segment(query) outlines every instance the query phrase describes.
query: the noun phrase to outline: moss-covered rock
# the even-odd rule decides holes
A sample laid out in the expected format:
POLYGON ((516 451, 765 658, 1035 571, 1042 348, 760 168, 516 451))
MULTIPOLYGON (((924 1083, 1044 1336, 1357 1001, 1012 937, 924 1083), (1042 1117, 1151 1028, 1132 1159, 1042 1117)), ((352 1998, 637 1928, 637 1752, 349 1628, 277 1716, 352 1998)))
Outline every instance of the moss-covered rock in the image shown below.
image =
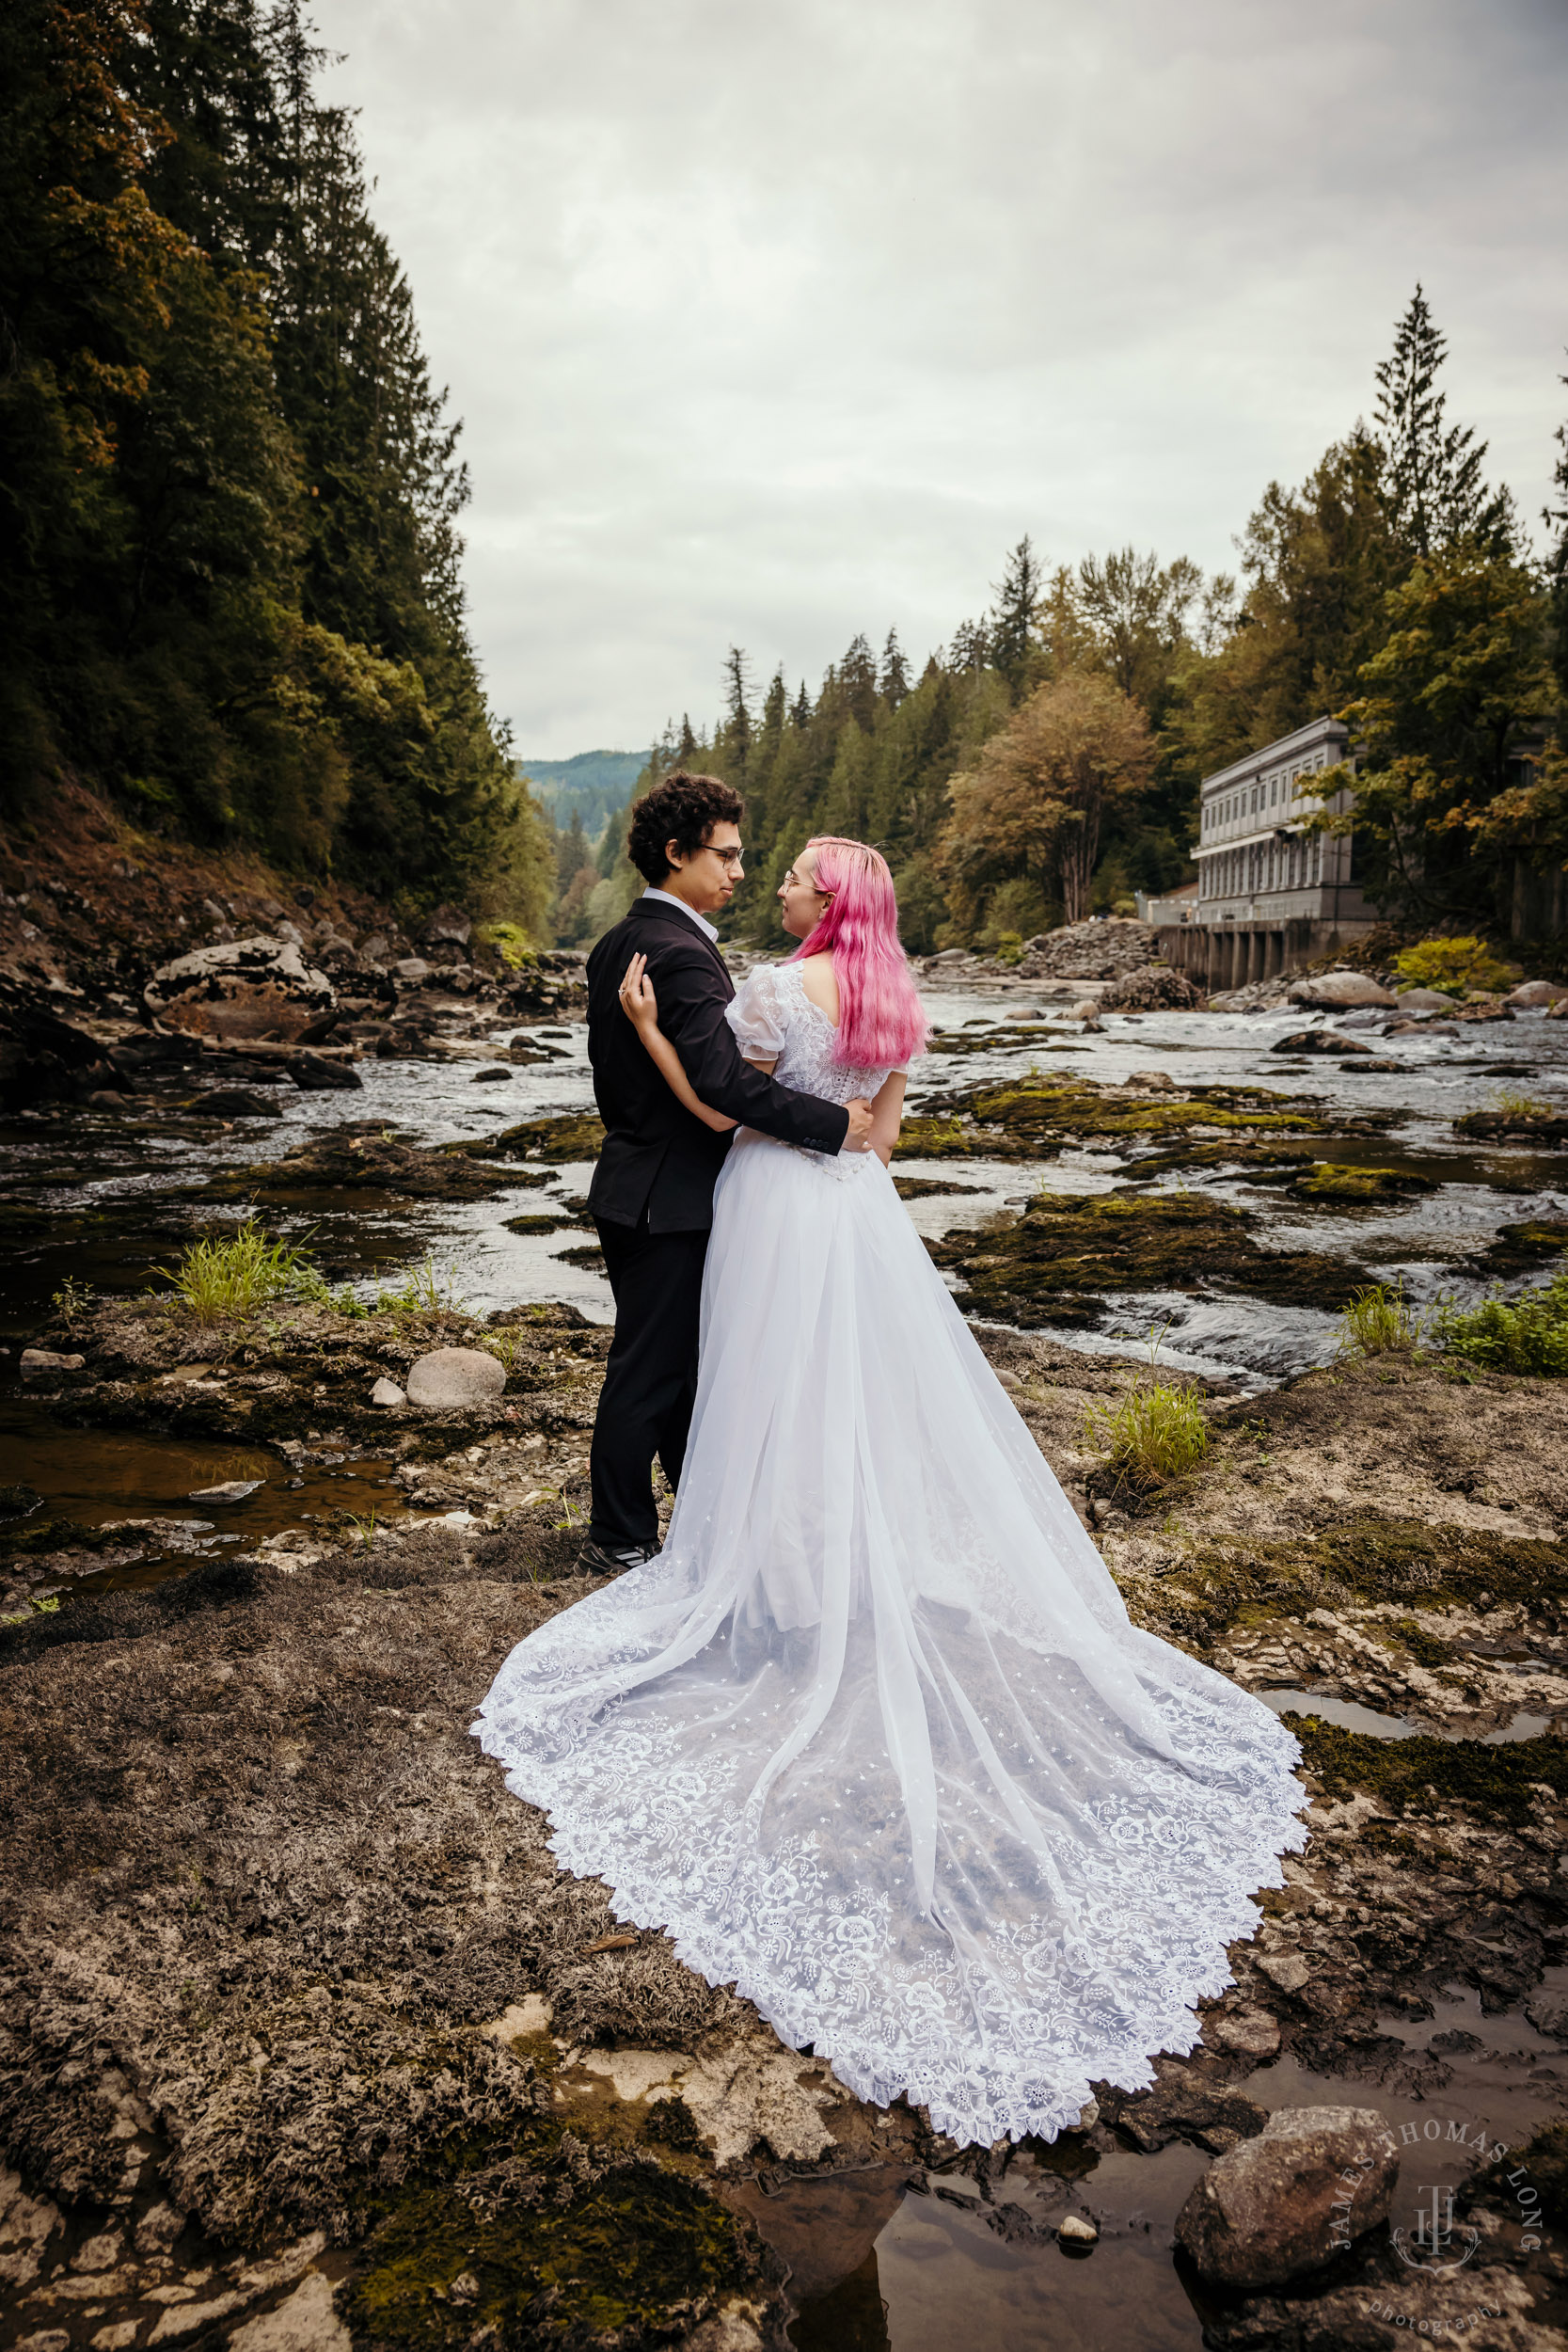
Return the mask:
POLYGON ((753 2232, 702 2184, 646 2157, 626 2156, 599 2171, 593 2145, 575 2134, 549 2173, 531 2177, 518 2199, 495 2213, 481 2191, 477 2211, 462 2195, 462 2173, 403 2197, 361 2249, 343 2312, 357 2338, 392 2352, 437 2352, 471 2343, 476 2332, 493 2328, 498 2344, 626 2352, 683 2336, 717 2308, 722 2295, 754 2284, 768 2265, 753 2232))
POLYGON ((1502 1277, 1529 1272, 1568 1251, 1568 1219, 1544 1218, 1502 1225, 1491 1245, 1472 1261, 1478 1271, 1502 1277))
POLYGON ((1288 1714, 1285 1719, 1301 1741, 1305 1762, 1331 1798, 1365 1791, 1400 1815, 1430 1816, 1436 1809, 1462 1806, 1487 1821, 1518 1826, 1540 1810, 1542 1788, 1550 1788, 1559 1799, 1568 1796, 1568 1740, 1551 1735, 1499 1744, 1423 1735, 1390 1740, 1352 1732, 1310 1715, 1288 1714))
POLYGON ((463 1201, 483 1200, 517 1183, 516 1178, 452 1157, 446 1152, 418 1147, 373 1125, 354 1124, 313 1137, 293 1149, 280 1160, 226 1171, 206 1186, 209 1197, 247 1199, 255 1194, 271 1195, 334 1190, 374 1190, 417 1200, 463 1201))
MULTIPOLYGON (((1267 1543, 1253 1539, 1202 1546, 1182 1561, 1163 1586, 1163 1598, 1176 1627, 1188 1636, 1210 1643, 1237 1622, 1278 1616, 1304 1617, 1311 1609, 1351 1602, 1405 1602, 1434 1610, 1456 1604, 1534 1602, 1568 1596, 1568 1544, 1364 1512, 1317 1533, 1267 1543)), ((1406 1637, 1405 1645, 1426 1664, 1444 1662, 1449 1653, 1437 1642, 1426 1647, 1406 1637)))
POLYGON ((1292 1189, 1299 1199, 1332 1206, 1378 1205, 1436 1190, 1437 1179, 1405 1169, 1314 1160, 1292 1178, 1292 1189))
POLYGON ((1063 1308, 1081 1322, 1086 1305, 1107 1293, 1157 1288, 1196 1292, 1214 1286, 1244 1290, 1286 1303, 1338 1307, 1371 1279, 1362 1268, 1307 1254, 1260 1249, 1242 1211, 1206 1196, 1186 1193, 1150 1197, 1117 1192, 1095 1196, 1041 1192, 1022 1216, 1001 1216, 981 1232, 953 1232, 928 1247, 938 1265, 961 1277, 968 1289, 967 1303, 986 1315, 1029 1327, 1064 1320, 1063 1308))
POLYGON ((448 1159, 513 1162, 574 1163, 595 1158, 603 1146, 605 1132, 601 1121, 593 1113, 563 1114, 519 1122, 489 1137, 451 1143, 440 1148, 448 1159))

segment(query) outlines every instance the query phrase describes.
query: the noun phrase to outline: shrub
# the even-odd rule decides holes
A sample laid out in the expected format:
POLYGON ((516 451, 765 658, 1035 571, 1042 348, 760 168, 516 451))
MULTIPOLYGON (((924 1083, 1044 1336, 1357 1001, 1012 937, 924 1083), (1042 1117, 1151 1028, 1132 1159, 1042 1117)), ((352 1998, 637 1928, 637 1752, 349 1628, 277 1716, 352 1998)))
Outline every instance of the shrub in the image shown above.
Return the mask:
POLYGON ((1449 1298, 1439 1304, 1433 1333, 1443 1351, 1486 1368, 1525 1375, 1568 1377, 1568 1261, 1545 1283, 1509 1301, 1496 1291, 1474 1308, 1463 1309, 1449 1298))
POLYGON ((517 970, 537 964, 537 954, 527 931, 515 923, 499 921, 478 926, 475 935, 476 943, 491 949, 507 968, 517 970))
POLYGON ((1513 978, 1512 971, 1496 958, 1484 941, 1474 935, 1428 939, 1400 951, 1394 959, 1395 968, 1407 985, 1425 987, 1460 997, 1469 991, 1490 990, 1506 986, 1513 978))
POLYGON ((1196 1393, 1164 1381, 1142 1378, 1113 1405, 1091 1406, 1085 1420, 1087 1438, 1103 1451, 1118 1483, 1146 1492, 1168 1484, 1189 1471, 1207 1452, 1210 1433, 1196 1393))
POLYGON ((1391 1353, 1415 1353, 1422 1339, 1422 1321, 1403 1295, 1402 1285, 1377 1284, 1357 1292, 1340 1315, 1339 1355, 1366 1359, 1391 1353))

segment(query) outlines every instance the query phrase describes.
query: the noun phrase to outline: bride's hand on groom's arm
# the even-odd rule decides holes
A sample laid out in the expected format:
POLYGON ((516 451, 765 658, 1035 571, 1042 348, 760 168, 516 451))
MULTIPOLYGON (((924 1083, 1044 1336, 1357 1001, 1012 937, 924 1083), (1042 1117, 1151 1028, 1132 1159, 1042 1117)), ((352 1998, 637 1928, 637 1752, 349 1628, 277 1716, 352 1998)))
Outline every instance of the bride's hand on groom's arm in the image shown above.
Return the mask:
POLYGON ((873 1125, 873 1104, 866 1098, 851 1098, 846 1104, 849 1122, 842 1149, 847 1152, 864 1152, 871 1148, 873 1125))
POLYGON ((657 1028, 658 1008, 654 985, 646 971, 646 956, 640 953, 631 958, 618 993, 622 1009, 642 1035, 657 1028))

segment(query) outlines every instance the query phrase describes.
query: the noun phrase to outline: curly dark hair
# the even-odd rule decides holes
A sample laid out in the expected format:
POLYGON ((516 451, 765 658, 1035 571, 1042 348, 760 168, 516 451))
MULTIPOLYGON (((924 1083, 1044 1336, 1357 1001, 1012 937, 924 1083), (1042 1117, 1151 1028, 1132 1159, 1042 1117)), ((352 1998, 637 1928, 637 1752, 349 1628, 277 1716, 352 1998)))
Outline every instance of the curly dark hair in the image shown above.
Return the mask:
POLYGON ((716 822, 741 822, 745 804, 738 791, 721 779, 676 769, 632 806, 626 846, 632 862, 651 885, 661 885, 671 870, 665 846, 673 839, 683 853, 691 853, 703 846, 716 822))

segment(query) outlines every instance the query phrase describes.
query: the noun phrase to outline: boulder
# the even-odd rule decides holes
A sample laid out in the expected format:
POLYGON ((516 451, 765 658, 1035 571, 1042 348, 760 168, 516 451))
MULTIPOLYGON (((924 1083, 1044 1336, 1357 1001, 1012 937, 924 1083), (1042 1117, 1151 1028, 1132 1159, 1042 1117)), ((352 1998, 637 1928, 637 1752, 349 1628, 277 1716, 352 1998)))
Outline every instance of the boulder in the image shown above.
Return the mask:
POLYGON ((373 1406, 386 1408, 398 1408, 406 1404, 407 1400, 404 1391, 389 1378, 384 1375, 376 1380, 372 1391, 370 1401, 373 1406))
POLYGON ((363 1082, 349 1062, 320 1054, 301 1053, 291 1057, 287 1065, 288 1074, 301 1091, 353 1090, 361 1089, 363 1082))
POLYGON ((440 947, 467 949, 472 931, 472 920, 465 912, 452 904, 443 904, 436 909, 423 925, 420 934, 421 945, 430 949, 440 947))
MULTIPOLYGON (((487 1084, 511 1081, 514 1073, 510 1066, 491 1066, 475 1073, 469 1083, 487 1084)), ((545 1057, 541 1056, 532 1056, 530 1059, 545 1057)))
POLYGON ((1413 987, 1399 991, 1396 1003, 1402 1013, 1422 1011, 1450 1013, 1454 1009, 1455 998, 1437 991, 1422 987, 1413 987))
POLYGON ((64 1354, 39 1348, 24 1348, 20 1360, 20 1371, 24 1378, 84 1369, 85 1358, 79 1354, 64 1354))
POLYGON ((1227 2286, 1251 2291, 1278 2286, 1323 2266, 1338 2251, 1386 2217, 1399 2170, 1398 2149, 1383 2118, 1374 2111, 1347 2106, 1282 2109, 1272 2116, 1260 2136, 1245 2141, 1217 2160, 1193 2188, 1176 2221, 1177 2241, 1205 2279, 1227 2286))
POLYGON ((1568 990, 1544 978, 1525 981, 1510 993, 1503 1000, 1511 1008, 1528 1009, 1547 1009, 1568 1000, 1568 990))
POLYGON ((0 974, 0 1107, 23 1107, 49 1100, 85 1101, 96 1092, 117 1090, 117 1073, 101 1043, 65 1020, 47 999, 48 992, 30 988, 0 974))
POLYGON ((1361 1040, 1326 1028, 1315 1028, 1294 1032, 1275 1042, 1271 1050, 1283 1053, 1325 1055, 1340 1057, 1370 1054, 1373 1049, 1361 1040))
POLYGON ((1164 1009, 1204 1009, 1208 1002, 1202 991, 1182 974, 1163 965, 1152 965, 1112 982, 1099 1000, 1102 1010, 1143 1011, 1164 1009))
POLYGON ((326 975, 307 965, 297 944, 258 936, 200 948, 162 966, 147 982, 142 995, 149 1016, 171 1029, 225 1040, 271 1038, 296 1043, 314 1041, 327 1035, 337 1020, 337 995, 326 975))
POLYGON ((205 1489, 192 1491, 186 1498, 190 1502, 206 1506, 234 1504, 245 1501, 265 1484, 264 1479, 227 1481, 205 1489))
POLYGON ((213 1118, 231 1120, 237 1119, 272 1119, 279 1115, 277 1103, 245 1089, 231 1087, 217 1087, 207 1089, 196 1098, 193 1107, 213 1118))
POLYGON ((449 1347, 429 1352, 415 1360, 407 1379, 407 1401, 420 1409, 430 1411, 453 1410, 486 1403, 501 1395, 506 1386, 506 1372, 496 1357, 481 1350, 449 1347))
POLYGON ((419 987, 428 977, 432 968, 428 961, 420 957, 414 956, 400 959, 394 962, 391 968, 393 976, 398 982, 406 987, 419 987))
POLYGON ((1326 1009, 1342 1009, 1366 1006, 1393 1006, 1397 1000, 1393 993, 1361 972, 1341 970, 1305 977, 1292 983, 1289 991, 1290 1003, 1326 1009))

